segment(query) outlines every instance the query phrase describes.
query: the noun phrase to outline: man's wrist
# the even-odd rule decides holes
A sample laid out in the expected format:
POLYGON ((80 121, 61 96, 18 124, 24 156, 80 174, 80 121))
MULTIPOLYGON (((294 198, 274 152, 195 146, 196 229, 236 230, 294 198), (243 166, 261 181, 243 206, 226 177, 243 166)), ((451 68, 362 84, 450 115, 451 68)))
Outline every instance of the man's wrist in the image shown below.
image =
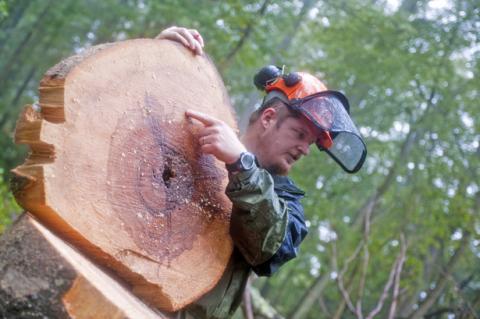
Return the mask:
POLYGON ((234 174, 252 169, 252 168, 256 167, 256 161, 255 156, 251 153, 246 151, 241 153, 238 159, 234 162, 230 164, 226 164, 227 169, 230 174, 234 174))

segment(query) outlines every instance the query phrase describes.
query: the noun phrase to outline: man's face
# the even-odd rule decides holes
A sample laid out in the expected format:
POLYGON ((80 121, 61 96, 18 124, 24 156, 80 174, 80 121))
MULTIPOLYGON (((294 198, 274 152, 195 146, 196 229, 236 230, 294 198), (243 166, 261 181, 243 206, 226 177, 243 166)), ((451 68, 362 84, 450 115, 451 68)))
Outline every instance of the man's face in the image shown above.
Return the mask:
POLYGON ((281 120, 276 109, 275 112, 271 118, 261 119, 265 129, 260 136, 259 146, 261 146, 256 155, 262 167, 275 174, 282 175, 287 175, 294 164, 303 156, 309 154, 309 146, 316 141, 315 127, 304 117, 297 117, 289 116, 281 120))

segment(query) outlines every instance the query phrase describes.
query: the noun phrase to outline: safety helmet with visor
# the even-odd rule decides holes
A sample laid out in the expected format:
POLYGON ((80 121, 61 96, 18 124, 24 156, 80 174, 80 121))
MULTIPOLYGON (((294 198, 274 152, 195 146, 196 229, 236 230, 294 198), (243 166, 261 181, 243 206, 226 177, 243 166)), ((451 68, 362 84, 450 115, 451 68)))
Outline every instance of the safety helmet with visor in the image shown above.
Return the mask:
POLYGON ((318 79, 313 75, 303 72, 297 72, 284 75, 282 71, 275 66, 267 66, 259 71, 254 79, 255 85, 267 92, 261 107, 274 98, 281 100, 290 109, 301 114, 312 123, 318 130, 316 144, 319 149, 326 152, 332 158, 348 173, 355 173, 361 168, 365 160, 367 152, 365 144, 358 130, 350 117, 350 108, 347 98, 341 92, 330 90, 318 79))

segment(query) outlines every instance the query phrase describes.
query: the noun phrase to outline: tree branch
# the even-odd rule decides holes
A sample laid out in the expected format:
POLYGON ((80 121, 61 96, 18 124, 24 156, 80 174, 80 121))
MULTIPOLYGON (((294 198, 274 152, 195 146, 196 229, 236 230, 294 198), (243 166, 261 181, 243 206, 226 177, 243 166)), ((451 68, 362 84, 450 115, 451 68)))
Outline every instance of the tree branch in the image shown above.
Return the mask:
MULTIPOLYGON (((285 35, 280 43, 272 52, 272 57, 269 63, 272 64, 276 64, 277 60, 276 53, 279 52, 286 52, 290 46, 301 24, 304 20, 304 16, 306 15, 313 4, 313 0, 303 0, 303 5, 300 13, 297 17, 293 28, 285 35)), ((255 101, 259 99, 260 94, 256 91, 252 91, 248 96, 247 101, 244 105, 246 105, 246 110, 242 112, 239 125, 241 129, 247 126, 248 120, 248 115, 252 113, 255 109, 255 101)))
POLYGON ((219 68, 223 70, 230 63, 233 58, 240 50, 243 46, 253 30, 254 25, 260 17, 264 15, 267 7, 271 0, 265 0, 262 5, 260 9, 250 21, 248 25, 244 29, 243 33, 240 39, 235 46, 226 56, 219 64, 219 68))
POLYGON ((252 304, 251 295, 250 296, 251 286, 251 277, 249 277, 242 295, 242 309, 244 316, 245 319, 254 319, 252 304))
POLYGON ((326 273, 317 277, 314 282, 307 290, 302 296, 299 300, 297 304, 293 309, 288 316, 288 318, 295 319, 300 319, 304 317, 308 312, 315 301, 317 297, 324 288, 328 282, 328 277, 326 273))
MULTIPOLYGON (((464 293, 462 293, 462 289, 466 286, 463 285, 466 285, 465 281, 470 281, 474 276, 473 274, 468 277, 460 283, 459 284, 455 278, 454 278, 452 274, 449 274, 448 278, 452 283, 455 287, 455 291, 456 293, 460 298, 463 302, 465 306, 465 310, 467 310, 469 315, 472 317, 470 318, 478 319, 479 317, 476 313, 475 309, 464 295, 464 293)), ((428 314, 424 316, 427 317, 428 314)))
MULTIPOLYGON (((398 283, 403 263, 405 259, 406 249, 402 234, 401 236, 402 246, 400 251, 392 267, 390 272, 389 277, 385 285, 382 293, 377 304, 373 310, 369 314, 366 318, 371 319, 379 313, 383 307, 383 306, 388 295, 388 292, 394 284, 394 282, 398 284, 398 283)), ((397 286, 397 294, 398 292, 398 285, 397 286)))
POLYGON ((353 254, 346 260, 341 272, 336 271, 338 270, 337 259, 338 257, 336 249, 336 244, 334 241, 333 247, 333 251, 334 269, 337 273, 337 285, 348 308, 356 317, 361 319, 362 315, 357 313, 357 309, 354 306, 352 302, 349 294, 344 285, 343 278, 344 275, 347 270, 350 263, 357 258, 361 250, 366 243, 362 240, 357 246, 353 254))
POLYGON ((397 265, 397 268, 394 281, 394 285, 393 292, 392 301, 389 312, 389 316, 388 319, 394 319, 398 302, 399 293, 400 289, 400 277, 402 270, 406 257, 406 252, 407 246, 404 234, 402 232, 401 235, 401 252, 400 259, 397 265))
POLYGON ((415 319, 421 319, 433 305, 436 300, 440 297, 441 293, 446 285, 448 280, 448 277, 451 273, 455 265, 458 261, 463 253, 465 249, 468 244, 470 237, 470 233, 466 233, 463 237, 458 248, 455 251, 445 268, 445 272, 440 274, 437 279, 437 283, 434 289, 430 291, 427 298, 422 302, 419 306, 408 318, 415 319))
POLYGON ((364 243, 363 250, 363 259, 361 275, 358 288, 358 297, 356 305, 356 313, 363 319, 362 306, 362 302, 363 298, 368 267, 369 261, 369 251, 368 247, 370 231, 371 219, 371 214, 373 210, 367 212, 365 219, 363 238, 364 243))
POLYGON ((278 312, 267 300, 263 298, 260 292, 253 286, 251 288, 251 295, 252 307, 254 314, 255 318, 278 319, 284 319, 278 312))

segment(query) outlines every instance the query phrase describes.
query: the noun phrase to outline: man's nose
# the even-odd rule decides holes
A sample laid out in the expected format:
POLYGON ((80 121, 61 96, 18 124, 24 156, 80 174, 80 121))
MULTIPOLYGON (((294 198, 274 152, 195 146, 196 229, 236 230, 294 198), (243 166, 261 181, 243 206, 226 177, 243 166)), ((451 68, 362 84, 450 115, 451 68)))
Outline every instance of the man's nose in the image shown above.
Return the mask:
POLYGON ((308 143, 302 143, 299 147, 299 148, 301 152, 304 156, 308 155, 310 151, 310 144, 308 143))

